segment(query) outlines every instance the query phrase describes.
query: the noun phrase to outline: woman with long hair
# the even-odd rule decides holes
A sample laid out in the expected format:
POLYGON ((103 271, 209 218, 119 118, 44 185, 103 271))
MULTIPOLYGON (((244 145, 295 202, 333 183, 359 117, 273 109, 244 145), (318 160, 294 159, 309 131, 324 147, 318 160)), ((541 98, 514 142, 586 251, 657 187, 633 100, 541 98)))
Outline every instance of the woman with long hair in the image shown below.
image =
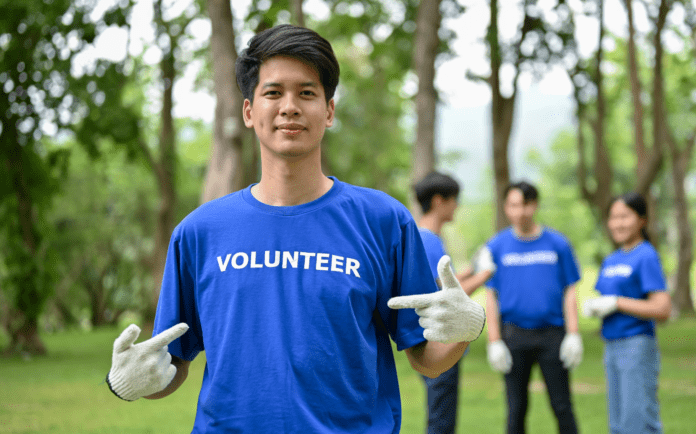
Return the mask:
POLYGON ((585 301, 584 315, 602 319, 602 334, 605 344, 604 360, 606 375, 607 402, 610 432, 614 434, 623 433, 662 433, 657 392, 660 358, 655 333, 655 320, 665 320, 670 316, 671 302, 658 254, 651 243, 646 229, 647 221, 647 207, 645 199, 637 193, 628 193, 611 200, 607 225, 611 237, 619 248, 603 260, 595 288, 602 296, 585 301))

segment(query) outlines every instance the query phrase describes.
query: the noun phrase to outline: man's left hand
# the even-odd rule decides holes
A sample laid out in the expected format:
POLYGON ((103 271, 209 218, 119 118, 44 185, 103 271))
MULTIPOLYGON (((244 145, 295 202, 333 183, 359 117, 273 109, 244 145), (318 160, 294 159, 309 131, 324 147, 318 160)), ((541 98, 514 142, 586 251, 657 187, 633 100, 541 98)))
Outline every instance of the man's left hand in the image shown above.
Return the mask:
POLYGON ((485 312, 482 306, 471 300, 461 287, 450 265, 451 261, 449 256, 445 255, 440 260, 438 264, 438 273, 442 286, 442 290, 434 293, 395 297, 388 301, 388 306, 393 309, 414 308, 419 317, 419 323, 424 329, 424 337, 429 341, 435 341, 444 343, 465 342, 471 342, 478 338, 482 331, 485 323, 485 312))
POLYGON ((574 369, 581 363, 583 355, 583 346, 581 337, 579 333, 567 333, 562 342, 560 348, 560 359, 566 369, 574 369))

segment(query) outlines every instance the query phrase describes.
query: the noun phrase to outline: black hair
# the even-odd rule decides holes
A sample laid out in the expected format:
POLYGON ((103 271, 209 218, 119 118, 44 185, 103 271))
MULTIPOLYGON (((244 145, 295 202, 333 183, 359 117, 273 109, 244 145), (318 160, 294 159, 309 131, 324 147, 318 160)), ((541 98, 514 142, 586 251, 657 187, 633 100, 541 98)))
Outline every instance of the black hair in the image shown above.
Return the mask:
POLYGON ((314 68, 317 72, 324 90, 327 103, 333 98, 339 79, 339 65, 329 42, 311 29, 286 24, 273 27, 256 34, 249 42, 248 47, 241 52, 235 63, 235 73, 238 86, 244 97, 253 103, 254 91, 259 81, 259 70, 263 62, 275 56, 288 56, 299 60, 314 68))
POLYGON ((533 185, 525 181, 521 181, 516 183, 510 183, 504 191, 504 198, 507 199, 508 195, 511 190, 517 189, 521 191, 523 195, 523 200, 525 204, 531 202, 538 202, 538 198, 539 196, 537 188, 533 185))
POLYGON ((643 196, 636 192, 629 192, 622 195, 613 197, 610 201, 607 214, 616 201, 621 201, 632 210, 640 217, 646 220, 646 224, 641 229, 641 235, 646 241, 651 242, 649 235, 646 228, 648 215, 647 202, 643 196))
POLYGON ((451 197, 456 197, 459 195, 460 187, 457 181, 447 175, 434 171, 427 175, 413 187, 416 194, 417 199, 420 204, 424 214, 430 211, 432 203, 432 198, 436 195, 440 195, 443 199, 447 199, 451 197))

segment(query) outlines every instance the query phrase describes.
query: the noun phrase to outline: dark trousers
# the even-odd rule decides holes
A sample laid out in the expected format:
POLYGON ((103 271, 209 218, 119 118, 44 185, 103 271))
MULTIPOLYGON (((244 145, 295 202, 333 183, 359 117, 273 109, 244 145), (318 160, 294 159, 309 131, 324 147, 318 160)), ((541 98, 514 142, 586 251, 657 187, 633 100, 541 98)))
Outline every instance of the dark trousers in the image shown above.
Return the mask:
POLYGON ((535 362, 539 364, 548 392, 550 404, 555 414, 558 424, 559 433, 577 433, 577 428, 571 401, 569 381, 569 371, 563 367, 560 357, 560 346, 565 334, 563 327, 553 327, 531 330, 523 329, 510 324, 504 324, 502 328, 503 340, 509 349, 512 356, 513 363, 511 371, 505 375, 505 379, 508 407, 507 434, 525 434, 525 419, 528 406, 528 387, 532 368, 535 362))
POLYGON ((459 362, 454 366, 437 377, 433 379, 423 376, 427 389, 428 417, 427 430, 427 434, 454 434, 455 430, 458 396, 459 370, 459 362))

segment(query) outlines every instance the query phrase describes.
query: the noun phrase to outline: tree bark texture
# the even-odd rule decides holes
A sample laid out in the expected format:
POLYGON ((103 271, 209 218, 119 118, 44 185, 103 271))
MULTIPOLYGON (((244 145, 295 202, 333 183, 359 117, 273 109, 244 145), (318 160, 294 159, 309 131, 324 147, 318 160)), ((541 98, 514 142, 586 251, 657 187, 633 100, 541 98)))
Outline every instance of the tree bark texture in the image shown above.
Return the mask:
POLYGON ((217 99, 215 112, 214 133, 211 155, 206 173, 201 202, 206 202, 243 188, 244 182, 243 134, 244 128, 242 113, 242 96, 237 87, 234 68, 237 57, 230 0, 208 0, 207 5, 212 27, 211 46, 215 94, 217 99))
MULTIPOLYGON (((441 23, 440 0, 427 0, 422 2, 418 9, 416 27, 416 32, 413 50, 413 63, 418 79, 418 91, 415 98, 417 119, 416 138, 412 158, 412 183, 417 183, 435 168, 435 127, 438 96, 434 85, 435 73, 435 61, 439 39, 438 32, 441 23)), ((410 207, 419 214, 419 206, 410 207)))

